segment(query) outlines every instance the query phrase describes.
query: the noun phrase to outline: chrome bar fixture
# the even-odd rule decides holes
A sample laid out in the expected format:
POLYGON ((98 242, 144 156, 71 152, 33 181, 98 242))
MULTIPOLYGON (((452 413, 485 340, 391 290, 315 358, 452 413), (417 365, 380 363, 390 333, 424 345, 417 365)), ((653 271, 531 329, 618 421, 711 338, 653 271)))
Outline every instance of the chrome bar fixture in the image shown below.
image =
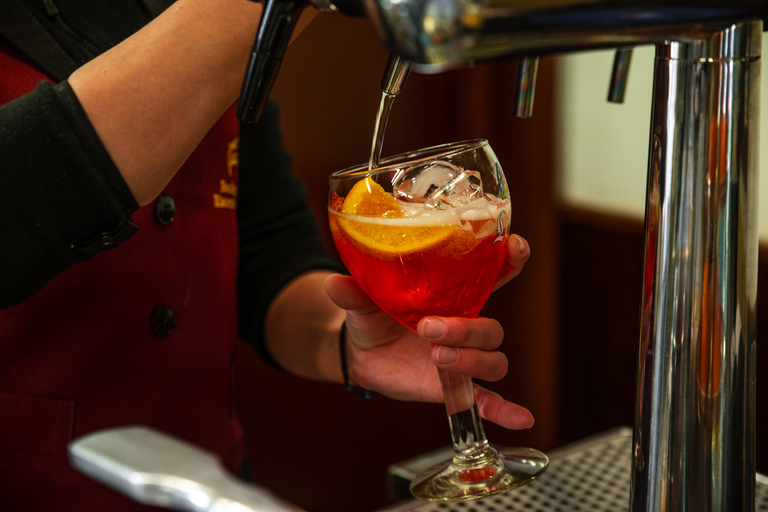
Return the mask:
POLYGON ((632 512, 669 511, 712 512, 753 511, 755 479, 755 371, 757 259, 757 207, 758 135, 762 21, 741 22, 683 41, 657 45, 646 210, 645 275, 642 302, 638 390, 631 489, 632 512))
MULTIPOLYGON (((272 17, 289 20, 308 3, 325 10, 366 16, 385 47, 411 62, 416 72, 433 72, 501 57, 528 57, 600 48, 625 48, 649 44, 657 45, 646 212, 645 279, 643 287, 630 512, 753 512, 755 499, 755 373, 757 253, 757 185, 760 61, 763 20, 768 18, 768 0, 396 0, 266 0, 264 27, 285 27, 269 23, 272 17)), ((239 109, 243 121, 256 119, 272 81, 258 77, 276 74, 285 44, 262 45, 284 30, 260 31, 250 69, 239 109)), ((625 83, 629 53, 620 53, 611 90, 619 100, 625 83)), ((529 115, 532 102, 519 101, 521 115, 529 115)))
POLYGON ((321 12, 366 17, 380 40, 390 51, 411 62, 415 71, 430 73, 506 56, 523 57, 597 48, 614 48, 639 44, 652 44, 659 39, 686 31, 695 35, 702 25, 727 21, 765 18, 768 14, 768 0, 413 0, 258 0, 264 3, 263 14, 246 71, 237 110, 238 117, 245 122, 256 122, 274 83, 295 24, 303 9, 310 6, 321 12))

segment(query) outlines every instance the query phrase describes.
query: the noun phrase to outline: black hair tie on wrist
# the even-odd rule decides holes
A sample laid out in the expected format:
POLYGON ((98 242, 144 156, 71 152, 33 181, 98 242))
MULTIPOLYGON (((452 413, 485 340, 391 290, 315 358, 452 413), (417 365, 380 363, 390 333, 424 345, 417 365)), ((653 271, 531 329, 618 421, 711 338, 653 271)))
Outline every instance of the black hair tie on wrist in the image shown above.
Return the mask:
POLYGON ((341 369, 342 371, 344 384, 347 390, 359 398, 367 399, 372 397, 376 393, 353 385, 349 382, 349 377, 347 368, 346 345, 346 321, 344 321, 341 326, 339 337, 339 345, 341 365, 341 369))

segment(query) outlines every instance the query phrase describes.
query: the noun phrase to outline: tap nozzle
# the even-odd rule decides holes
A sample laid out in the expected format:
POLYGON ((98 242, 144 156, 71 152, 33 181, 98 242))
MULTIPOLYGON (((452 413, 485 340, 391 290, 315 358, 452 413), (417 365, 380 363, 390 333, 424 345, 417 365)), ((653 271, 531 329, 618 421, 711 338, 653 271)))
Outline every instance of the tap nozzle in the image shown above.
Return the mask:
POLYGON ((539 58, 540 57, 525 57, 521 58, 518 64, 518 72, 516 86, 514 110, 514 115, 523 118, 528 118, 532 116, 539 58))
POLYGON ((390 54, 381 83, 381 88, 384 93, 391 96, 395 96, 400 93, 409 74, 411 67, 411 63, 394 54, 390 54))
POLYGON ((623 103, 627 83, 629 67, 631 59, 632 48, 620 48, 615 53, 608 96, 608 101, 614 103, 623 103))

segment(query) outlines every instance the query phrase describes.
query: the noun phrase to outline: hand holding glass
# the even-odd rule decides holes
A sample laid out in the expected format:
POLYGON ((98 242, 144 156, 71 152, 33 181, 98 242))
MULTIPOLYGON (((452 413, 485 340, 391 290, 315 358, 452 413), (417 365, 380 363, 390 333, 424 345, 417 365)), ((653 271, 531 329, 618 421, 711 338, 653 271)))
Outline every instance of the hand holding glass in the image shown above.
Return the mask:
MULTIPOLYGON (((385 159, 379 168, 370 171, 367 164, 334 173, 330 178, 329 213, 332 235, 341 258, 356 281, 381 308, 410 329, 414 330, 424 316, 447 316, 476 317, 490 296, 505 260, 510 214, 510 200, 506 181, 497 159, 487 140, 472 140, 427 148, 385 159)), ((438 369, 453 440, 454 457, 424 472, 412 481, 411 490, 416 497, 428 501, 459 501, 505 492, 533 480, 547 468, 548 460, 544 454, 529 448, 494 449, 487 442, 475 401, 471 377, 438 369)))

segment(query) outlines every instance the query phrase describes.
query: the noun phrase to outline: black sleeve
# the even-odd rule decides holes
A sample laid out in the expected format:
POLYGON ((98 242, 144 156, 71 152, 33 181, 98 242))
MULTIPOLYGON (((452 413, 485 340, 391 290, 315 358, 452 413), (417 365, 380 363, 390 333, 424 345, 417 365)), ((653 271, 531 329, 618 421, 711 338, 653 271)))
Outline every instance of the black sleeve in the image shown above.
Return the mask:
POLYGON ((301 181, 291 171, 291 158, 284 148, 278 126, 278 110, 275 101, 269 101, 257 124, 241 124, 239 152, 240 182, 238 196, 238 215, 240 238, 240 270, 239 283, 240 335, 271 364, 278 366, 265 347, 263 332, 265 315, 272 300, 289 281, 308 270, 327 269, 342 272, 344 268, 327 253, 313 213, 305 199, 306 191, 301 181))
POLYGON ((55 86, 43 81, 34 91, 0 107, 0 309, 17 305, 43 288, 51 279, 76 263, 89 260, 100 250, 113 247, 131 236, 136 228, 131 222, 131 216, 138 207, 134 198, 92 127, 67 81, 55 86))

